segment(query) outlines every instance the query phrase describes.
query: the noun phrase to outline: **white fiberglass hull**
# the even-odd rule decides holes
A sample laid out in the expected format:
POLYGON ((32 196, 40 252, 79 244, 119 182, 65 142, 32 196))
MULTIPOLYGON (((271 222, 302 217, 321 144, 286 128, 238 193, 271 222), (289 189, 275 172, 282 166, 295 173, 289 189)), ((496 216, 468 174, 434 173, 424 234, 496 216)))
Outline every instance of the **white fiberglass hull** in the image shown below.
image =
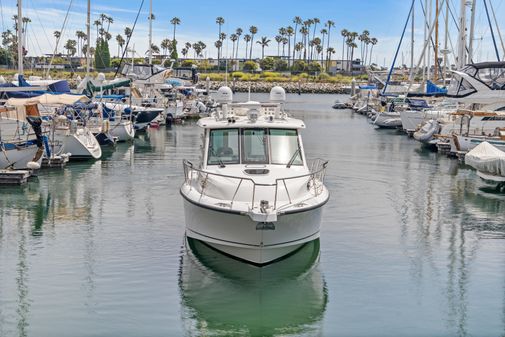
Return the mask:
POLYGON ((306 243, 319 238, 322 209, 322 203, 319 207, 300 212, 289 214, 279 215, 276 222, 260 222, 254 221, 246 214, 233 213, 211 209, 196 203, 185 198, 184 205, 186 221, 186 233, 188 237, 203 241, 219 251, 250 263, 262 265, 279 259, 293 252, 306 243))
POLYGON ((132 122, 128 120, 119 120, 121 121, 114 122, 110 122, 110 129, 109 131, 112 136, 116 138, 118 142, 124 142, 129 141, 133 139, 135 135, 135 130, 132 122))
POLYGON ((101 157, 102 153, 100 145, 95 137, 89 130, 85 129, 78 129, 76 133, 70 134, 60 134, 56 133, 54 137, 57 142, 61 142, 63 145, 63 151, 71 154, 71 159, 98 159, 101 157))
MULTIPOLYGON (((40 158, 36 158, 39 150, 38 146, 34 144, 31 145, 18 147, 14 149, 0 149, 0 169, 28 169, 28 162, 35 162, 41 164, 42 156, 42 152, 39 157, 40 158)), ((40 151, 44 151, 41 148, 40 151)))
POLYGON ((505 140, 494 139, 485 137, 477 137, 457 136, 458 146, 457 146, 459 151, 469 151, 471 150, 483 142, 487 142, 494 146, 500 150, 505 152, 505 140))

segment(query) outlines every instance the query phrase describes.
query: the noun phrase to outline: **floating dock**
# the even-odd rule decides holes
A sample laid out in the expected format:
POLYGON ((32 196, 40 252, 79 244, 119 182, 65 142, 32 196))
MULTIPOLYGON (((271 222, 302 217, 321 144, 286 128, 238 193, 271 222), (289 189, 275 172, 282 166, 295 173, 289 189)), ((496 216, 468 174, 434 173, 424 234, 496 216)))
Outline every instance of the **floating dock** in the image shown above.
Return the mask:
POLYGON ((48 158, 44 157, 42 160, 41 167, 44 168, 64 168, 68 162, 69 160, 69 156, 67 155, 60 155, 62 156, 51 157, 53 158, 48 158))
POLYGON ((25 184, 30 176, 32 176, 32 171, 26 170, 0 170, 0 186, 3 185, 21 185, 25 184))

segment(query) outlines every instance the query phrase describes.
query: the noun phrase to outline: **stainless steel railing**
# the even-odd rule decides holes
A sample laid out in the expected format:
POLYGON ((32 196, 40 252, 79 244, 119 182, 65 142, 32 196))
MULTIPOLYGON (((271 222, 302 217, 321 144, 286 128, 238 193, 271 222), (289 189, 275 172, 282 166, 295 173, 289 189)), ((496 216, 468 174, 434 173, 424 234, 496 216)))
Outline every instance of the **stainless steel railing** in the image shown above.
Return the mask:
POLYGON ((236 181, 237 185, 230 200, 230 208, 233 209, 233 204, 238 193, 244 182, 251 183, 251 201, 249 207, 251 209, 255 208, 255 201, 257 189, 261 187, 270 187, 274 188, 274 201, 273 210, 293 204, 293 201, 289 192, 287 181, 298 179, 307 178, 306 186, 308 191, 312 193, 314 197, 320 196, 324 189, 324 180, 328 161, 320 159, 316 159, 309 164, 309 173, 292 177, 282 178, 277 178, 274 183, 270 184, 256 183, 252 178, 227 175, 206 171, 195 167, 191 161, 183 160, 183 164, 185 180, 185 184, 190 185, 190 190, 196 187, 192 183, 197 182, 200 186, 200 200, 205 194, 205 190, 209 177, 218 177, 225 178, 236 181), (280 188, 284 188, 288 199, 287 203, 278 206, 279 200, 280 188), (195 173, 197 176, 195 180, 195 173))

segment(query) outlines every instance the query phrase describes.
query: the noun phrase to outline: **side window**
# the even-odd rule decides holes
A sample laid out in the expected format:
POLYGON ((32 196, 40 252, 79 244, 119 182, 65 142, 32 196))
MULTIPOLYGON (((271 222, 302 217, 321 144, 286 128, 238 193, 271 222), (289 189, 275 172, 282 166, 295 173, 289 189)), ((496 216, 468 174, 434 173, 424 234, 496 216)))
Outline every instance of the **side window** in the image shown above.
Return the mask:
POLYGON ((211 130, 210 134, 207 165, 229 164, 239 164, 239 133, 238 129, 218 129, 216 130, 211 130))
POLYGON ((292 165, 303 165, 302 155, 299 149, 298 135, 296 130, 288 129, 270 129, 270 135, 271 157, 272 155, 271 164, 279 164, 286 165, 291 162, 292 165))

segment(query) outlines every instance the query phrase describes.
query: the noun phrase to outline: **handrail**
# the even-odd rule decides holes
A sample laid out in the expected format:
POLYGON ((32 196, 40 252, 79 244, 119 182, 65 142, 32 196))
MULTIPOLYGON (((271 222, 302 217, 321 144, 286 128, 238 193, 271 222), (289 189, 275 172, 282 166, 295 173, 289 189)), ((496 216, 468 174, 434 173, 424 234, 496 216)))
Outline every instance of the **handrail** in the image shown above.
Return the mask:
POLYGON ((311 163, 310 172, 302 175, 283 178, 276 178, 275 183, 269 184, 261 183, 257 183, 251 178, 234 176, 211 172, 194 167, 193 163, 187 160, 183 160, 183 164, 185 179, 185 183, 190 185, 190 190, 194 187, 191 183, 192 178, 192 174, 190 178, 190 170, 202 174, 205 178, 201 187, 200 194, 200 200, 203 196, 206 185, 209 176, 213 176, 231 179, 238 180, 238 184, 230 201, 230 208, 232 207, 236 196, 244 180, 252 183, 252 192, 251 209, 254 208, 256 189, 258 187, 275 187, 273 209, 277 210, 279 183, 282 182, 287 195, 289 202, 281 207, 292 204, 293 202, 290 195, 286 182, 288 180, 300 179, 308 176, 307 187, 308 190, 313 187, 314 196, 318 196, 322 191, 322 186, 324 181, 326 166, 327 168, 328 161, 318 158, 311 163), (316 179, 322 184, 319 187, 317 186, 316 179))

